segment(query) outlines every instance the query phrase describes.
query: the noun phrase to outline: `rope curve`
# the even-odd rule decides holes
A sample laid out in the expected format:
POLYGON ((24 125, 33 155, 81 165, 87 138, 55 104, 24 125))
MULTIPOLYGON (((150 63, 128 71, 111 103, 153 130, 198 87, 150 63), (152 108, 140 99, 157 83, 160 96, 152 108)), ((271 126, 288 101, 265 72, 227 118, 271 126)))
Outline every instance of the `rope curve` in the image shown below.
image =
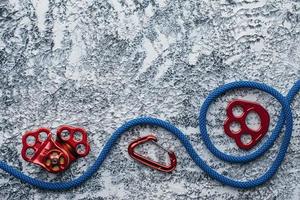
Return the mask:
POLYGON ((282 162, 284 158, 291 139, 293 124, 292 112, 290 106, 294 98, 300 89, 300 81, 298 81, 291 89, 286 97, 285 97, 273 88, 265 84, 261 83, 246 81, 239 81, 226 84, 216 89, 211 93, 208 96, 201 107, 200 112, 199 119, 200 135, 208 149, 212 152, 213 155, 222 160, 232 163, 246 163, 254 160, 263 155, 273 145, 284 125, 285 125, 285 133, 277 156, 269 169, 260 177, 249 181, 240 181, 229 178, 219 173, 208 165, 206 163, 198 154, 193 147, 184 133, 173 125, 165 121, 159 119, 148 117, 137 118, 129 121, 117 129, 108 140, 97 158, 94 164, 89 167, 81 176, 72 180, 63 182, 48 182, 31 177, 23 173, 14 167, 9 165, 2 161, 0 161, 0 168, 23 182, 37 187, 41 189, 52 190, 65 190, 73 188, 80 185, 91 177, 99 168, 109 153, 112 148, 123 133, 136 126, 141 125, 148 125, 157 126, 165 129, 174 135, 179 139, 194 162, 206 173, 211 177, 223 184, 238 188, 246 189, 255 187, 264 183, 270 179, 275 174, 282 162), (281 113, 278 122, 271 135, 263 145, 258 149, 250 154, 243 156, 234 156, 223 153, 214 146, 209 137, 206 127, 206 115, 210 105, 213 103, 216 98, 230 90, 240 88, 248 88, 257 89, 268 93, 278 100, 282 107, 281 113))

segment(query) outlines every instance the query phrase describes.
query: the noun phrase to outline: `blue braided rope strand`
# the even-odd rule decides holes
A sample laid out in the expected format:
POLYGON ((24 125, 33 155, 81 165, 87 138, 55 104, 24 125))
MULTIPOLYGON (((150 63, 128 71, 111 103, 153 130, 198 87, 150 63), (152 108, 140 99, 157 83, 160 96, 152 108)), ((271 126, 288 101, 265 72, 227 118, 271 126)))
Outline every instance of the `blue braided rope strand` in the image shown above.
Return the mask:
POLYGON ((264 183, 270 179, 276 172, 284 159, 291 138, 293 123, 292 112, 290 106, 294 98, 300 89, 300 80, 291 88, 286 98, 273 88, 261 83, 243 81, 226 84, 216 89, 210 94, 208 96, 201 107, 199 119, 200 135, 208 149, 217 157, 222 160, 233 163, 246 163, 254 160, 263 155, 273 145, 284 125, 286 126, 284 135, 277 157, 266 172, 261 176, 253 180, 245 181, 234 180, 221 174, 206 164, 206 162, 199 156, 183 132, 168 122, 158 119, 149 117, 137 118, 129 121, 117 129, 107 141, 94 164, 89 167, 82 175, 75 179, 64 182, 48 182, 31 177, 23 173, 17 169, 8 165, 4 162, 0 160, 0 168, 8 173, 24 182, 42 189, 53 190, 66 190, 78 186, 89 179, 99 168, 121 135, 133 127, 140 125, 148 125, 157 126, 165 129, 171 133, 179 139, 189 155, 198 166, 212 178, 222 183, 233 187, 246 189, 255 187, 264 183), (216 98, 230 90, 240 88, 251 88, 260 90, 270 94, 278 100, 282 107, 281 113, 277 124, 268 140, 258 149, 254 152, 245 156, 234 156, 225 154, 216 148, 212 143, 207 132, 206 125, 206 114, 210 105, 214 102, 216 98))

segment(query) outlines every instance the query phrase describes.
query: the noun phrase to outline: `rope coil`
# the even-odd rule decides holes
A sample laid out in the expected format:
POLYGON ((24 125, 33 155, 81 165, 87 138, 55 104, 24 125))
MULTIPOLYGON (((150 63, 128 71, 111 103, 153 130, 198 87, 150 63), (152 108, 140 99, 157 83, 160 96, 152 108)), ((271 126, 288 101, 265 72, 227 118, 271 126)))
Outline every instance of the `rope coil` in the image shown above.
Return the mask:
POLYGON ((261 83, 246 81, 239 81, 226 84, 216 89, 211 93, 207 97, 200 109, 199 121, 200 135, 208 149, 210 150, 213 155, 222 160, 232 163, 247 163, 256 159, 264 154, 267 150, 271 148, 278 137, 284 125, 285 125, 285 132, 277 157, 268 170, 261 176, 253 180, 245 181, 234 180, 221 174, 206 164, 206 162, 200 157, 191 144, 185 134, 173 125, 165 121, 159 119, 148 117, 138 118, 128 121, 116 130, 108 140, 97 158, 94 164, 89 167, 82 175, 75 179, 64 182, 48 182, 31 177, 0 160, 0 168, 23 182, 37 187, 41 189, 52 190, 65 190, 73 188, 80 185, 89 179, 99 168, 109 153, 112 148, 123 133, 136 126, 141 125, 148 125, 157 126, 165 129, 177 137, 185 148, 187 152, 196 164, 207 174, 214 179, 226 185, 238 188, 246 189, 255 187, 262 184, 271 179, 278 169, 282 162, 285 156, 291 139, 293 124, 292 112, 290 106, 293 100, 300 89, 300 81, 297 82, 291 89, 286 97, 285 97, 273 88, 265 84, 261 83), (278 122, 271 135, 263 145, 258 149, 250 154, 243 156, 234 156, 223 153, 214 146, 209 137, 206 126, 206 115, 210 105, 213 103, 216 98, 230 90, 237 89, 239 88, 248 88, 257 89, 268 93, 278 100, 282 107, 281 113, 278 122))

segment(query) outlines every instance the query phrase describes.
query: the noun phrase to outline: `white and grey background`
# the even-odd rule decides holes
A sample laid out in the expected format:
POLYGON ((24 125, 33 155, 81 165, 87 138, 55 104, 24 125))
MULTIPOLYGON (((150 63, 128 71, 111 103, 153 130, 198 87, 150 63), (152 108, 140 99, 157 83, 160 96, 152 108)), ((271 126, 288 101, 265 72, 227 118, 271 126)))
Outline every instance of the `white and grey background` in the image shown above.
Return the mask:
MULTIPOLYGON (((280 137, 275 144, 263 157, 251 163, 242 165, 226 163, 215 158, 205 147, 199 136, 197 116, 199 108, 209 93, 217 87, 229 82, 240 80, 249 80, 263 82, 272 86, 285 95, 296 81, 300 79, 300 0, 126 0, 0 0, 0 156, 2 160, 29 175, 43 180, 54 181, 69 180, 79 176, 93 163, 104 144, 114 131, 126 121, 139 116, 149 116, 161 118, 174 124, 186 134, 197 151, 207 163, 221 173, 238 180, 250 180, 263 174, 271 164, 277 154, 281 139, 280 137), (83 127, 88 130, 91 151, 89 155, 73 164, 69 170, 59 175, 49 174, 37 166, 24 161, 21 156, 21 136, 27 130, 32 130, 42 126, 49 127, 54 131, 60 124, 66 124, 83 127)), ((292 105, 294 117, 294 131, 286 158, 276 175, 264 185, 251 190, 242 190, 225 186, 212 179, 194 164, 179 141, 172 135, 165 131, 155 127, 137 127, 123 135, 97 173, 83 185, 72 190, 60 192, 43 191, 23 183, 0 170, 0 191, 1 199, 296 199, 300 199, 300 117, 300 99, 298 95, 292 105), (138 137, 150 133, 155 133, 163 146, 176 152, 178 163, 176 170, 171 174, 161 173, 134 162, 128 155, 127 150, 128 143, 138 137)), ((230 92, 218 99, 210 108, 208 116, 208 130, 213 141, 220 150, 236 155, 248 153, 238 149, 233 141, 223 133, 223 125, 227 103, 233 98, 240 98, 257 101, 268 109, 271 117, 270 132, 274 128, 279 116, 280 104, 267 94, 254 90, 242 89, 230 92)), ((141 147, 141 151, 158 160, 165 160, 163 152, 153 145, 148 144, 141 147)), ((249 118, 248 123, 260 123, 255 116, 249 118)))

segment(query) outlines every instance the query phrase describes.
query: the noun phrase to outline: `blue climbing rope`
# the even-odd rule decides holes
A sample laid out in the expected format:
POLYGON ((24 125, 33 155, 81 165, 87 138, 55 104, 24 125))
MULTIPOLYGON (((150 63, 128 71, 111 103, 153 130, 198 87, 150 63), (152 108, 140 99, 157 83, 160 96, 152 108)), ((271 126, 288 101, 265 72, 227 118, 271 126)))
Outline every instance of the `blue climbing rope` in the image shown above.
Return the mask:
POLYGON ((234 180, 221 174, 206 164, 206 162, 199 156, 183 132, 168 122, 158 119, 149 117, 137 118, 129 121, 116 130, 105 144, 94 164, 87 169, 80 177, 66 182, 46 182, 26 175, 17 169, 8 165, 2 161, 0 161, 0 168, 8 173, 24 182, 42 189, 53 190, 66 190, 78 186, 90 178, 99 168, 121 135, 133 127, 140 125, 148 125, 157 126, 165 129, 170 132, 178 138, 186 149, 187 152, 197 165, 212 178, 222 183, 233 187, 245 189, 255 187, 264 183, 270 179, 276 172, 284 159, 291 138, 293 123, 292 112, 290 106, 294 98, 300 89, 300 81, 297 82, 291 89, 286 97, 285 97, 273 88, 264 84, 260 83, 245 81, 240 81, 223 85, 223 86, 216 89, 207 97, 200 110, 199 123, 200 131, 200 135, 208 149, 217 157, 222 160, 233 163, 246 163, 255 160, 266 152, 274 143, 274 142, 278 137, 284 125, 285 125, 285 132, 278 154, 276 158, 268 170, 261 176, 253 180, 243 181, 234 180), (211 141, 207 132, 206 125, 206 115, 210 105, 214 102, 216 98, 230 90, 237 89, 240 88, 251 88, 260 90, 270 94, 279 101, 282 107, 281 113, 278 122, 271 135, 263 145, 258 149, 250 154, 243 156, 234 156, 225 154, 216 148, 211 141))

